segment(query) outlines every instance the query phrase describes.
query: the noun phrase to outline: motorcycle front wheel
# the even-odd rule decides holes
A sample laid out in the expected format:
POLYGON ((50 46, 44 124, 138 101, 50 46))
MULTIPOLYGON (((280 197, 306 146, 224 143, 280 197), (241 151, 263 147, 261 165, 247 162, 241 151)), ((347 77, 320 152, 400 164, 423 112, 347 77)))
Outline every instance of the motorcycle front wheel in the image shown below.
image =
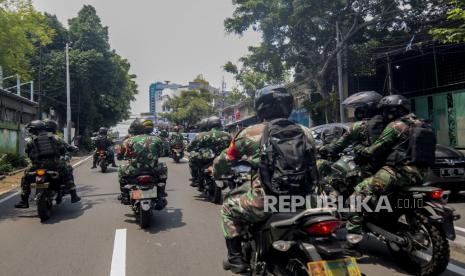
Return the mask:
POLYGON ((428 276, 439 275, 445 271, 449 262, 450 253, 448 240, 443 232, 438 229, 436 225, 429 223, 427 217, 421 214, 416 213, 411 221, 409 231, 404 231, 397 233, 400 235, 408 238, 410 244, 406 247, 402 247, 396 244, 388 243, 388 247, 391 253, 397 263, 409 272, 415 275, 428 276))

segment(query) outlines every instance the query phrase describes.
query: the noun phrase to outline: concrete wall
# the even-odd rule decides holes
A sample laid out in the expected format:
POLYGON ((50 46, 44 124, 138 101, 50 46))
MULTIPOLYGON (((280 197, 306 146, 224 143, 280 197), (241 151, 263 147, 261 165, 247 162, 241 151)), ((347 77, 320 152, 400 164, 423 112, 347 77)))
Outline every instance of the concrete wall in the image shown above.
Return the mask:
POLYGON ((0 123, 0 154, 8 153, 12 153, 16 154, 20 153, 20 141, 22 137, 20 125, 12 123, 0 123))

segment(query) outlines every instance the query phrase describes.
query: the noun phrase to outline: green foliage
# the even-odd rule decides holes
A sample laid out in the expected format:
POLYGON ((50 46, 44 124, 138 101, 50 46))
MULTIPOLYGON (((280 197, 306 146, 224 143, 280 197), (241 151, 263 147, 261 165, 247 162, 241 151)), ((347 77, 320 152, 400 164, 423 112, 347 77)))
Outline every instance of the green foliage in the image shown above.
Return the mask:
POLYGON ((115 126, 119 121, 129 118, 130 112, 130 104, 137 92, 137 86, 135 82, 136 76, 130 73, 130 63, 110 48, 107 27, 103 26, 93 6, 84 6, 76 17, 69 20, 69 31, 59 22, 55 16, 45 14, 45 21, 49 28, 54 30, 55 36, 52 43, 42 48, 42 61, 38 55, 34 59, 34 74, 38 77, 42 62, 42 83, 44 108, 47 110, 52 107, 57 113, 62 123, 66 119, 66 105, 65 60, 64 46, 67 41, 71 43, 70 58, 71 95, 72 120, 76 123, 79 130, 79 135, 84 136, 83 141, 87 141, 86 137, 101 126, 115 126))
POLYGON ((169 100, 166 105, 166 107, 170 108, 173 112, 160 114, 162 117, 177 125, 182 125, 185 129, 189 129, 193 127, 198 121, 212 113, 212 109, 209 104, 212 97, 211 93, 204 89, 192 90, 183 91, 180 96, 169 100))
POLYGON ((451 8, 448 12, 447 20, 453 23, 453 26, 449 27, 437 28, 431 29, 430 33, 434 38, 439 40, 445 43, 458 43, 465 42, 465 2, 457 0, 451 0, 450 2, 451 8))
POLYGON ((48 28, 45 22, 45 16, 34 10, 30 0, 0 0, 0 66, 2 66, 6 75, 15 74, 19 73, 24 78, 30 77, 30 63, 29 56, 36 54, 36 45, 46 45, 50 43, 54 33, 52 29, 48 28))
POLYGON ((293 81, 307 95, 317 93, 325 100, 329 99, 336 82, 336 56, 347 49, 352 61, 356 60, 361 68, 355 68, 358 74, 371 74, 373 70, 373 63, 366 55, 381 43, 394 37, 410 37, 414 34, 425 31, 433 24, 445 16, 445 5, 436 0, 413 1, 409 0, 346 0, 332 1, 310 0, 245 0, 241 1, 233 1, 235 8, 233 15, 224 21, 226 32, 242 35, 248 29, 259 31, 262 35, 262 42, 259 47, 251 47, 248 55, 240 60, 245 66, 241 69, 229 62, 224 69, 240 77, 242 71, 263 74, 266 83, 287 81, 289 72, 293 72, 293 81), (339 25, 340 33, 336 33, 336 25, 339 25), (338 35, 340 43, 335 43, 338 35))
POLYGON ((13 168, 23 168, 27 166, 28 166, 29 163, 27 158, 24 156, 23 156, 16 154, 14 154, 8 153, 4 155, 4 158, 8 164, 9 163, 13 168))
POLYGON ((252 101, 255 97, 256 90, 263 88, 265 86, 267 78, 265 74, 254 70, 252 68, 244 66, 239 70, 237 66, 231 62, 227 62, 223 67, 226 72, 233 74, 235 78, 239 85, 239 87, 232 88, 236 91, 234 96, 238 99, 250 98, 252 101), (238 96, 240 92, 243 96, 238 96))
POLYGON ((228 104, 234 105, 240 103, 240 102, 244 102, 247 98, 247 96, 241 91, 236 87, 234 87, 228 96, 227 99, 228 104))

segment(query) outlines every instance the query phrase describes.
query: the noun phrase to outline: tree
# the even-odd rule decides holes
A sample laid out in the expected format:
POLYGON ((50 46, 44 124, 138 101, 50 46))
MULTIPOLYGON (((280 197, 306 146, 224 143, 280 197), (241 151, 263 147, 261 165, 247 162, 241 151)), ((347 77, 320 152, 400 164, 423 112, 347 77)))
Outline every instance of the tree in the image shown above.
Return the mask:
POLYGON ((45 22, 45 17, 34 9, 30 0, 0 0, 0 66, 2 66, 6 74, 19 74, 25 78, 30 77, 30 62, 29 57, 36 53, 36 45, 46 45, 50 43, 54 33, 52 29, 48 28, 45 22))
POLYGON ((43 103, 45 110, 53 106, 63 126, 66 117, 65 68, 64 46, 67 41, 71 44, 70 57, 71 95, 72 120, 76 124, 78 133, 85 136, 90 134, 102 126, 115 126, 119 121, 129 118, 130 103, 137 92, 137 86, 134 80, 136 76, 130 73, 130 65, 128 61, 112 50, 109 43, 107 27, 102 26, 101 22, 94 8, 90 6, 84 6, 77 16, 69 21, 69 31, 52 15, 45 14, 45 21, 49 28, 54 30, 55 36, 50 44, 42 48, 42 63, 39 56, 34 58, 34 75, 38 76, 42 65, 42 76, 43 103))
POLYGON ((439 40, 445 43, 458 43, 465 42, 465 2, 457 0, 451 0, 450 2, 451 8, 448 12, 447 17, 448 23, 452 23, 452 26, 447 27, 435 28, 430 31, 434 38, 439 40))
POLYGON ((323 101, 330 101, 334 83, 335 62, 337 54, 355 44, 364 43, 381 33, 387 37, 391 34, 398 35, 414 34, 434 22, 443 17, 444 9, 436 0, 412 1, 408 0, 346 0, 332 1, 310 0, 246 0, 233 2, 236 7, 232 17, 225 20, 226 31, 230 33, 242 34, 250 28, 262 32, 262 42, 259 48, 251 50, 247 60, 247 67, 255 71, 264 73, 268 79, 282 79, 285 72, 293 71, 294 77, 294 83, 300 87, 300 91, 310 100, 312 92, 320 95, 323 101), (338 35, 340 43, 335 42, 338 35), (340 31, 336 33, 337 25, 340 31))
POLYGON ((212 96, 208 90, 202 89, 198 90, 187 90, 182 92, 180 96, 172 99, 169 99, 166 105, 172 112, 161 114, 161 117, 165 118, 171 122, 184 127, 184 129, 190 129, 203 118, 211 114, 213 110, 209 104, 212 96))
POLYGON ((240 86, 234 88, 236 96, 240 93, 244 94, 239 98, 248 99, 254 101, 256 91, 264 87, 266 83, 266 75, 263 73, 254 70, 249 67, 244 66, 239 70, 237 66, 231 62, 227 62, 222 68, 227 72, 233 74, 235 78, 239 85, 240 86))

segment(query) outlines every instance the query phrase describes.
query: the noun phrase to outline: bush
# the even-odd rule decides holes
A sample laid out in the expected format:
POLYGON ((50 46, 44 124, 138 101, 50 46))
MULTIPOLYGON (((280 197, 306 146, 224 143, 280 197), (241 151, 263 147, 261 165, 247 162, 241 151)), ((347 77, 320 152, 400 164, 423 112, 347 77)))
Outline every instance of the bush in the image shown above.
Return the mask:
POLYGON ((8 173, 12 171, 13 169, 13 168, 6 158, 6 154, 5 154, 0 157, 0 175, 3 175, 8 173))
POLYGON ((28 166, 28 160, 26 157, 15 154, 7 153, 9 154, 5 154, 7 162, 14 168, 23 168, 27 166, 28 166))

